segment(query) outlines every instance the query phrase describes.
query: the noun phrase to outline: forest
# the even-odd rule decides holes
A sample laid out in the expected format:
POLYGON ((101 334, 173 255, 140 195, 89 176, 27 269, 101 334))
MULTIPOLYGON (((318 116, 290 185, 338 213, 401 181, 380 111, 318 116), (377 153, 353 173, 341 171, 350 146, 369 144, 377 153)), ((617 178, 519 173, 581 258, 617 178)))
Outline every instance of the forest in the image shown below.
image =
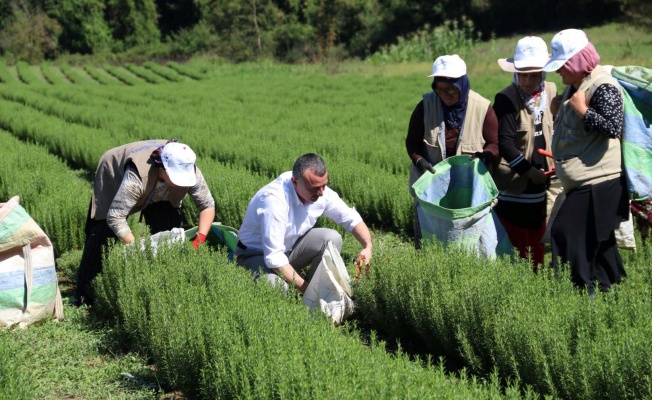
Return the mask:
POLYGON ((210 0, 1 0, 0 5, 0 56, 12 63, 22 60, 32 64, 71 55, 91 56, 95 59, 119 62, 159 59, 166 60, 183 60, 199 54, 215 55, 232 62, 253 61, 264 59, 290 63, 309 63, 327 60, 365 59, 398 43, 414 40, 424 40, 438 43, 437 51, 447 51, 461 44, 485 41, 518 33, 527 34, 573 27, 582 29, 610 22, 623 22, 649 29, 652 24, 652 3, 646 0, 570 0, 562 2, 542 0, 519 2, 508 0, 210 0))

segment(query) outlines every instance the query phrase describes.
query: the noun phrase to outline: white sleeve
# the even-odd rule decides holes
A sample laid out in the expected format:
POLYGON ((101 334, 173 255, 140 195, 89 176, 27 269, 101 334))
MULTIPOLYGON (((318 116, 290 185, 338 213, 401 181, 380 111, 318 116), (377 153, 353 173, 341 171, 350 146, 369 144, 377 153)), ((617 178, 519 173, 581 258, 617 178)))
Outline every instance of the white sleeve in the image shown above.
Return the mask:
POLYGON ((269 268, 279 268, 289 263, 289 260, 285 254, 286 250, 285 243, 286 228, 288 223, 288 218, 289 206, 278 198, 272 195, 263 195, 259 204, 257 212, 261 219, 261 225, 263 252, 266 265, 269 268))
POLYGON ((327 187, 324 196, 327 200, 327 204, 325 209, 323 215, 332 220, 343 227, 347 232, 351 232, 355 226, 362 222, 362 218, 358 212, 353 208, 348 206, 339 196, 335 191, 327 187))

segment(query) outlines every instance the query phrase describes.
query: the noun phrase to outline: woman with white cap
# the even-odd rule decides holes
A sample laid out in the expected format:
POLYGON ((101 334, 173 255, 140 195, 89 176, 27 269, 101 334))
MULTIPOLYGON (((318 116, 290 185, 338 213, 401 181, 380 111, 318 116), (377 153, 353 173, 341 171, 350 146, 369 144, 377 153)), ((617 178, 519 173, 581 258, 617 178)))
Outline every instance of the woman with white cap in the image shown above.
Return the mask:
MULTIPOLYGON (((498 123, 490 101, 479 94, 471 90, 465 62, 457 54, 438 57, 433 64, 432 74, 428 76, 434 78, 431 86, 433 91, 425 94, 412 113, 405 143, 408 155, 413 163, 410 173, 410 188, 424 172, 434 173, 433 166, 449 156, 468 154, 481 159, 488 168, 498 155, 498 123)), ((415 219, 415 247, 420 248, 421 234, 418 215, 415 219)))
POLYGON ((91 282, 102 270, 102 248, 110 238, 120 239, 125 243, 133 243, 135 238, 127 222, 127 217, 140 211, 152 234, 182 226, 184 216, 181 207, 182 200, 188 193, 199 211, 198 235, 193 242, 195 248, 204 242, 215 216, 215 203, 202 174, 195 164, 196 156, 190 147, 173 139, 169 141, 163 140, 150 140, 131 143, 108 150, 100 159, 95 175, 93 191, 86 226, 86 241, 77 277, 77 292, 73 304, 78 305, 92 303, 91 282))
POLYGON ((499 190, 498 203, 494 209, 507 232, 511 242, 518 251, 520 256, 526 260, 530 255, 535 273, 543 264, 545 247, 541 240, 545 232, 546 208, 546 187, 548 178, 544 171, 551 171, 552 159, 539 153, 538 149, 550 152, 553 130, 553 120, 550 110, 550 102, 556 95, 556 84, 545 81, 546 73, 542 69, 549 59, 548 49, 544 40, 533 35, 519 39, 512 58, 499 59, 498 63, 503 70, 513 74, 513 82, 496 95, 493 106, 498 119, 498 128, 500 159, 494 174, 495 183, 499 190))
POLYGON ((584 32, 576 29, 566 29, 556 34, 551 41, 552 57, 544 67, 543 71, 557 71, 566 86, 555 119, 552 145, 556 174, 561 180, 566 197, 551 225, 552 264, 556 269, 559 265, 558 260, 570 264, 572 280, 576 285, 587 288, 591 295, 594 291, 594 282, 598 281, 600 291, 606 291, 626 275, 618 250, 614 231, 628 216, 627 192, 621 166, 621 150, 620 139, 624 122, 623 99, 618 84, 606 69, 599 65, 600 57, 584 32))

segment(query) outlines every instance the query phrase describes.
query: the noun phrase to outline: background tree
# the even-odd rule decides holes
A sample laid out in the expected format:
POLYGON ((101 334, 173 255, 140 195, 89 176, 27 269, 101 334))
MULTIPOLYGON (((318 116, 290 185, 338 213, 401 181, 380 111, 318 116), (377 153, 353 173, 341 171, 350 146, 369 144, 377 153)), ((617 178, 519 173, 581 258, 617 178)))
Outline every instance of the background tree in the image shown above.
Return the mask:
POLYGON ((59 37, 59 45, 64 48, 69 52, 76 53, 96 53, 110 48, 113 40, 109 26, 104 16, 105 12, 105 6, 102 2, 95 0, 63 0, 59 1, 51 1, 48 9, 46 9, 50 17, 55 18, 62 28, 62 31, 59 37))
MULTIPOLYGON (((281 14, 281 22, 275 27, 273 32, 275 44, 274 56, 280 60, 288 62, 315 61, 318 57, 318 48, 315 41, 316 35, 316 31, 315 27, 307 22, 307 18, 306 7, 296 12, 281 14)), ((306 6, 306 4, 301 5, 306 6)))
POLYGON ((283 20, 283 14, 271 0, 198 0, 197 4, 203 21, 215 32, 219 40, 217 52, 224 57, 236 61, 252 60, 257 58, 273 56, 275 51, 275 44, 273 36, 273 28, 283 20))
MULTIPOLYGON (((409 41, 414 49, 425 46, 440 51, 428 40, 439 40, 437 32, 452 21, 463 21, 473 28, 473 39, 479 33, 482 39, 509 35, 561 30, 568 27, 585 28, 617 20, 623 16, 640 26, 652 26, 652 3, 648 0, 566 0, 562 2, 535 0, 516 2, 509 0, 0 0, 0 25, 5 49, 23 39, 12 39, 6 28, 26 36, 30 19, 37 18, 33 30, 40 29, 51 43, 35 46, 32 42, 24 49, 25 55, 40 46, 42 54, 52 57, 57 50, 63 53, 95 53, 107 49, 115 53, 123 53, 129 49, 128 57, 148 57, 151 53, 161 57, 186 57, 201 52, 215 53, 234 62, 270 58, 286 62, 307 62, 351 57, 364 58, 394 46, 399 48, 409 41)), ((12 54, 18 54, 21 45, 16 44, 12 54)), ((448 39, 446 47, 456 41, 448 39)))
POLYGON ((155 0, 107 0, 107 8, 108 22, 113 32, 113 38, 123 44, 123 49, 139 46, 151 45, 160 41, 160 32, 158 26, 158 16, 155 0))
POLYGON ((621 9, 627 21, 628 21, 649 31, 652 30, 652 2, 649 0, 621 0, 621 9))
POLYGON ((57 55, 58 47, 58 37, 61 32, 61 27, 57 21, 48 17, 40 7, 33 6, 26 0, 13 0, 9 1, 8 13, 4 19, 4 25, 0 33, 0 49, 5 57, 11 62, 22 60, 35 64, 46 58, 53 58, 57 55))
POLYGON ((200 18, 199 9, 193 0, 156 0, 155 2, 158 15, 158 28, 163 35, 166 36, 185 30, 190 29, 199 22, 200 18))
MULTIPOLYGON (((556 31, 568 28, 583 28, 616 20, 621 14, 619 8, 621 2, 626 0, 567 0, 558 2, 546 0, 530 0, 526 2, 507 0, 476 0, 468 7, 468 14, 475 21, 479 31, 483 32, 484 38, 488 39, 491 35, 504 36, 516 33, 533 33, 546 30, 556 31)), ((639 0, 643 2, 647 0, 639 0)))

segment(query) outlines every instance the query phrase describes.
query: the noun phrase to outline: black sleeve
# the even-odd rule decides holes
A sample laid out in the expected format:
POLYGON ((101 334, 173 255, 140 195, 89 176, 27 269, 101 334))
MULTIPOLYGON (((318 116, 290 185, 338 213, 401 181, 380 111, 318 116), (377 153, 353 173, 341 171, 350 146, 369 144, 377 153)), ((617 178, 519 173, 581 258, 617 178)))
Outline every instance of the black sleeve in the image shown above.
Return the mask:
POLYGON ((425 127, 424 120, 424 108, 423 101, 420 101, 414 109, 410 118, 407 136, 405 142, 407 152, 413 163, 424 156, 420 153, 423 151, 423 143, 425 127))
POLYGON ((498 122, 497 117, 495 111, 491 105, 489 105, 487 111, 483 124, 482 135, 485 142, 483 149, 483 153, 489 153, 492 160, 497 158, 499 154, 498 137, 498 122))
POLYGON ((589 108, 583 118, 584 130, 596 132, 614 139, 621 136, 624 123, 624 102, 619 88, 610 84, 602 84, 595 91, 589 103, 589 108))
POLYGON ((499 148, 500 156, 504 158, 510 165, 513 170, 520 175, 525 174, 533 166, 524 157, 520 150, 516 147, 515 143, 517 131, 517 118, 516 120, 517 111, 515 107, 508 97, 500 93, 495 96, 493 108, 496 112, 498 119, 499 126, 498 130, 499 148))

